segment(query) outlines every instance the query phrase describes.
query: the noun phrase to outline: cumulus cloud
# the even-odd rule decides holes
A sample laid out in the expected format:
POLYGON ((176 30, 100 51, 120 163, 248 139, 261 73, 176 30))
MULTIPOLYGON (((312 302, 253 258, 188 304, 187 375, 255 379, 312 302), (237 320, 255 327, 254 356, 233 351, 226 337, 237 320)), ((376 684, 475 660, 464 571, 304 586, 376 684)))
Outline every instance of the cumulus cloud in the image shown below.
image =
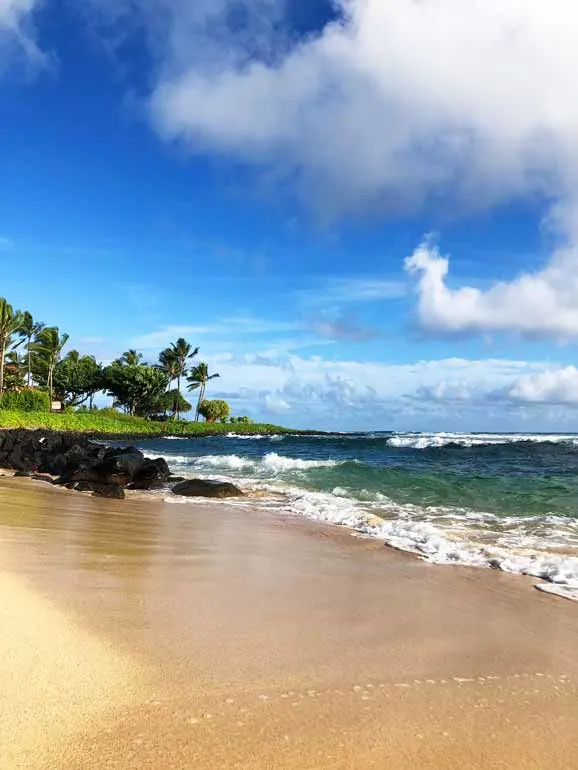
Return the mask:
MULTIPOLYGON (((158 129, 165 137, 184 140, 195 150, 207 147, 259 165, 270 164, 298 179, 304 193, 346 209, 382 205, 418 204, 448 188, 489 201, 537 190, 555 191, 575 180, 576 162, 572 163, 578 117, 571 79, 578 63, 575 41, 578 31, 578 11, 572 0, 527 3, 522 0, 488 0, 484 3, 459 0, 393 0, 339 0, 344 16, 324 30, 273 58, 232 56, 232 45, 206 67, 194 49, 187 58, 179 44, 171 48, 152 101, 152 113, 158 129)), ((186 16, 174 14, 174 28, 187 29, 186 16)))
POLYGON ((578 369, 572 365, 531 375, 526 375, 519 378, 508 391, 507 395, 513 400, 524 403, 535 404, 578 406, 578 369))
POLYGON ((523 377, 541 373, 545 366, 521 361, 448 359, 402 364, 391 364, 376 362, 334 361, 323 358, 292 355, 278 357, 217 355, 209 358, 210 368, 222 374, 212 387, 212 395, 230 400, 235 410, 265 419, 282 413, 286 422, 302 427, 315 426, 341 430, 368 429, 481 429, 520 429, 519 407, 512 398, 506 401, 495 394, 505 394, 523 377))
MULTIPOLYGON (((420 323, 429 330, 444 332, 516 331, 527 335, 578 336, 578 149, 578 103, 574 98, 573 74, 578 67, 578 8, 573 0, 465 2, 461 0, 338 0, 339 17, 314 35, 288 45, 279 22, 287 6, 282 0, 263 0, 258 4, 220 0, 214 4, 175 2, 173 13, 164 15, 164 44, 150 103, 151 118, 162 137, 183 143, 194 152, 214 151, 291 180, 299 196, 324 214, 430 208, 440 204, 488 206, 515 198, 537 196, 557 201, 565 243, 540 272, 524 274, 482 292, 471 286, 451 291, 445 283, 449 263, 434 250, 419 249, 407 265, 418 277, 420 323), (239 25, 231 25, 232 8, 243 9, 239 25)), ((151 2, 136 0, 151 20, 151 2)))
POLYGON ((441 255, 437 247, 424 242, 406 261, 406 270, 417 277, 418 317, 421 326, 429 332, 462 333, 513 331, 528 336, 548 336, 564 339, 578 338, 578 246, 569 245, 556 251, 542 270, 522 274, 510 282, 499 282, 484 291, 474 287, 448 288, 446 281, 449 269, 449 259, 441 255))
POLYGON ((139 17, 154 57, 150 99, 150 116, 160 136, 188 147, 194 153, 212 151, 266 172, 269 178, 288 180, 301 199, 323 216, 373 212, 391 212, 466 206, 485 207, 519 198, 553 201, 563 244, 542 269, 481 291, 469 286, 452 290, 446 284, 448 264, 435 250, 419 249, 408 265, 418 278, 419 318, 425 329, 441 332, 515 331, 527 335, 578 337, 578 102, 574 97, 574 74, 578 68, 578 7, 573 0, 337 0, 335 18, 316 33, 296 39, 287 33, 289 2, 276 0, 87 0, 87 4, 115 20, 139 17))

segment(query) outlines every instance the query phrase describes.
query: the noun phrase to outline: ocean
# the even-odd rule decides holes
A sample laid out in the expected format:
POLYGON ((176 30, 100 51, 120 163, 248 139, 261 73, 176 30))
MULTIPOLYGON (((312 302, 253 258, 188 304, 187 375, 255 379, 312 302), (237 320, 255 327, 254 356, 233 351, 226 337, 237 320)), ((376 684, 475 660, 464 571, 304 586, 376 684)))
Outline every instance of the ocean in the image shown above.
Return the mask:
MULTIPOLYGON (((226 505, 259 507, 345 526, 360 535, 379 539, 389 546, 415 554, 436 565, 467 565, 539 577, 538 588, 578 600, 578 435, 421 433, 359 433, 327 436, 223 436, 142 441, 139 445, 148 456, 164 456, 176 475, 233 481, 244 489, 261 493, 226 505)), ((164 492, 168 502, 192 505, 196 502, 164 492)))

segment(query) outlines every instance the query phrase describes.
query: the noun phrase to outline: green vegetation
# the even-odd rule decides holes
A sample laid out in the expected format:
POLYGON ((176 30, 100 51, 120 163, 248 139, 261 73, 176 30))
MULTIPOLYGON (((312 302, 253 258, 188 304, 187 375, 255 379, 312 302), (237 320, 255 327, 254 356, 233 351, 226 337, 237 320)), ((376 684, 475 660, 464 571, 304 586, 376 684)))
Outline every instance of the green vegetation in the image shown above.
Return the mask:
POLYGON ((48 394, 43 391, 32 389, 26 389, 18 392, 14 391, 5 392, 0 399, 0 410, 31 412, 50 412, 50 402, 48 394))
POLYGON ((205 395, 209 383, 221 375, 210 372, 207 363, 199 362, 192 366, 191 362, 200 352, 182 337, 160 352, 157 362, 147 363, 140 352, 132 349, 125 352, 108 366, 104 366, 91 355, 81 355, 76 349, 63 354, 70 337, 55 326, 45 325, 34 318, 30 312, 17 310, 4 298, 0 298, 0 428, 38 428, 112 435, 193 435, 228 432, 234 424, 235 431, 253 434, 287 432, 277 426, 253 424, 248 417, 230 417, 231 407, 223 400, 206 400, 205 395), (180 384, 184 379, 189 391, 198 391, 194 423, 181 420, 181 416, 194 408, 183 396, 180 384), (94 409, 94 398, 99 393, 105 393, 112 398, 113 408, 94 409), (51 413, 53 402, 59 402, 60 411, 51 413), (201 416, 207 421, 203 424, 198 423, 201 416))
POLYGON ((230 413, 230 407, 228 403, 222 400, 203 400, 198 408, 198 412, 203 416, 208 423, 225 423, 229 417, 230 413))
POLYGON ((202 413, 201 406, 205 399, 204 398, 207 385, 209 381, 221 377, 217 372, 209 376, 208 366, 204 363, 200 363, 200 364, 192 368, 187 378, 189 391, 199 389, 199 395, 196 410, 196 421, 198 421, 201 414, 207 419, 205 414, 202 413))
POLYGON ((0 409, 0 429, 13 429, 18 428, 81 432, 93 435, 158 437, 170 435, 175 436, 191 436, 234 433, 240 433, 267 435, 296 432, 269 424, 232 424, 220 423, 210 424, 187 421, 158 422, 153 420, 123 414, 113 409, 92 410, 86 409, 62 413, 11 411, 0 409))

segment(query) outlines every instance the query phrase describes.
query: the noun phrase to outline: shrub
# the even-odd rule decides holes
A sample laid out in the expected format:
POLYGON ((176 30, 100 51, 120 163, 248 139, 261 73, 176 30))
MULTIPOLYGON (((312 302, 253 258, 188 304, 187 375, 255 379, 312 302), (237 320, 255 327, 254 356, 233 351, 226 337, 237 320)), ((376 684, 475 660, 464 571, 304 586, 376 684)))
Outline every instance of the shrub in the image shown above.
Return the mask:
POLYGON ((0 409, 6 410, 28 412, 50 412, 50 403, 48 394, 43 391, 31 389, 26 389, 18 392, 5 392, 0 399, 0 409))
POLYGON ((207 422, 212 423, 219 421, 224 423, 230 415, 230 407, 228 403, 222 400, 204 400, 199 407, 199 413, 204 417, 207 422))

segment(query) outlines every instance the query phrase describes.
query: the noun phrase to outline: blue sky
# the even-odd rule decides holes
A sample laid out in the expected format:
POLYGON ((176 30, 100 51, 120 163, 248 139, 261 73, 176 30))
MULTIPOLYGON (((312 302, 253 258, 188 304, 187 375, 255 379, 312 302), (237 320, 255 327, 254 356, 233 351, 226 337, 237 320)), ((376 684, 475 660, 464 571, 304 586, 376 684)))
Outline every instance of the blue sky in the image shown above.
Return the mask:
POLYGON ((162 347, 182 335, 201 348, 201 358, 222 374, 212 392, 230 399, 236 412, 296 426, 342 429, 481 430, 572 430, 578 425, 578 371, 574 367, 578 320, 575 148, 578 120, 567 73, 578 59, 569 29, 578 33, 578 17, 567 0, 554 0, 546 10, 527 9, 516 0, 489 0, 484 10, 453 0, 424 4, 352 0, 347 8, 319 0, 197 0, 87 0, 82 4, 42 0, 5 0, 0 5, 0 158, 4 184, 0 204, 1 295, 71 334, 71 345, 106 361, 135 346, 153 361, 162 347))

